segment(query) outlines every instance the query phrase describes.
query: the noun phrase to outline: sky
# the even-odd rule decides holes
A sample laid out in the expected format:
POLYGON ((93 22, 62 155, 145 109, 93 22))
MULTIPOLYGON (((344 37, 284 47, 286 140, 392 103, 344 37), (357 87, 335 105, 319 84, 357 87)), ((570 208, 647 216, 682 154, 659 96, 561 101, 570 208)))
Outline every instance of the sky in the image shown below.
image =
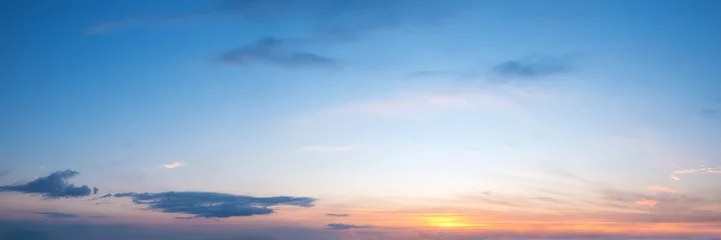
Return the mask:
POLYGON ((619 1, 443 0, 216 0, 94 1, 6 0, 0 2, 0 204, 0 238, 27 240, 113 239, 354 240, 587 239, 721 239, 721 70, 721 2, 710 0, 619 1))

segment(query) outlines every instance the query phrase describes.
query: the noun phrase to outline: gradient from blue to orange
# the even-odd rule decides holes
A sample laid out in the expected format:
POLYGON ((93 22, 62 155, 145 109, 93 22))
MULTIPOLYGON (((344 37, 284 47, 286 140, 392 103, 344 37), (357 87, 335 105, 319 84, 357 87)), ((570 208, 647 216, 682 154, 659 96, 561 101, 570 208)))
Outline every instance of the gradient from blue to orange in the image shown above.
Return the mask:
MULTIPOLYGON (((721 218, 721 147, 721 67, 717 59, 721 52, 721 5, 716 1, 347 1, 325 0, 305 1, 8 1, 0 2, 0 113, 0 185, 18 185, 66 168, 80 173, 69 182, 100 188, 100 193, 196 191, 265 197, 292 196, 316 198, 313 207, 278 206, 272 214, 223 218, 219 221, 172 219, 184 215, 149 211, 120 199, 50 199, 8 191, 0 193, 4 221, 104 221, 111 223, 200 224, 207 228, 269 227, 294 226, 321 240, 326 232, 350 239, 400 239, 437 228, 460 238, 477 231, 624 234, 629 232, 663 235, 682 233, 718 234, 721 218)), ((432 234, 426 239, 446 239, 432 234)))

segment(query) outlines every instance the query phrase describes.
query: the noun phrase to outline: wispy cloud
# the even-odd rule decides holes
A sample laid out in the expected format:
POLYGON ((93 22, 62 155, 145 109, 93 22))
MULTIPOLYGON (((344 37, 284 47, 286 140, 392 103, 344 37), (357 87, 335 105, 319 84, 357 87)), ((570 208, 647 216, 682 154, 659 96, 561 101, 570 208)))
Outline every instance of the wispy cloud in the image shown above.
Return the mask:
POLYGON ((661 186, 652 186, 648 188, 652 189, 651 190, 659 192, 667 192, 672 193, 670 192, 675 192, 675 190, 669 187, 661 186))
POLYGON ((0 171, 0 178, 4 177, 9 174, 9 171, 5 170, 1 170, 3 171, 0 171))
POLYGON ((185 165, 185 163, 179 162, 175 162, 168 164, 164 164, 163 166, 164 168, 171 169, 175 168, 184 167, 185 165))
POLYGON ((288 43, 290 40, 268 37, 259 39, 256 43, 236 48, 228 51, 223 54, 220 59, 225 62, 240 65, 246 65, 256 63, 263 63, 288 67, 314 67, 335 68, 339 66, 338 61, 332 58, 319 55, 314 53, 299 51, 294 49, 288 43))
POLYGON ((693 169, 686 169, 676 170, 671 173, 669 177, 672 180, 680 181, 681 180, 680 175, 698 173, 704 173, 721 174, 721 169, 717 168, 713 168, 705 167, 702 166, 701 168, 693 169))
POLYGON ((120 198, 127 197, 132 199, 134 204, 148 205, 150 210, 155 210, 167 213, 176 213, 189 214, 199 218, 221 218, 238 217, 258 215, 268 215, 275 211, 270 207, 282 205, 305 207, 312 207, 315 199, 306 197, 290 197, 286 196, 272 197, 256 197, 210 192, 171 192, 149 193, 141 193, 127 192, 129 193, 107 194, 100 198, 108 198, 113 197, 120 198))
POLYGON ((339 152, 352 151, 357 149, 359 145, 343 145, 339 146, 309 146, 301 148, 300 147, 300 151, 315 152, 339 152))
POLYGON ((655 206, 658 202, 655 200, 643 199, 639 199, 641 200, 636 201, 636 204, 646 206, 651 206, 651 207, 655 206))
POLYGON ((567 59, 544 55, 542 56, 535 56, 517 60, 511 60, 500 63, 491 69, 491 73, 504 78, 523 79, 540 78, 570 71, 572 68, 567 59))
POLYGON ((77 218, 80 216, 78 215, 66 213, 54 212, 40 212, 36 214, 40 214, 44 215, 49 218, 77 218))
POLYGON ((327 213, 326 216, 335 217, 346 217, 350 216, 349 214, 345 214, 331 213, 327 213))
POLYGON ((67 180, 79 174, 78 172, 70 170, 66 170, 62 171, 58 171, 53 173, 48 176, 39 178, 21 185, 0 186, 0 192, 5 191, 11 191, 34 195, 40 195, 50 199, 60 198, 81 197, 91 195, 92 191, 87 185, 76 186, 67 182, 67 180))
POLYGON ((368 228, 372 228, 372 226, 366 225, 362 226, 349 224, 337 223, 332 223, 327 225, 328 228, 334 230, 346 230, 351 229, 368 228))

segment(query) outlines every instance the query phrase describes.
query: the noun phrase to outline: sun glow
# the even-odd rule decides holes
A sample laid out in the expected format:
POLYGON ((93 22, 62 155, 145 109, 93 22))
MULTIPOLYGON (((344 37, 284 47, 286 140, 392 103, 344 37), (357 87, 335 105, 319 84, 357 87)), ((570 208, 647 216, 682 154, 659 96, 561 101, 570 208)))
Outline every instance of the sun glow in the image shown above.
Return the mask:
POLYGON ((455 228, 470 227, 479 226, 477 225, 471 224, 464 221, 463 219, 455 217, 431 217, 427 218, 421 218, 426 221, 427 226, 433 227, 448 228, 455 228))

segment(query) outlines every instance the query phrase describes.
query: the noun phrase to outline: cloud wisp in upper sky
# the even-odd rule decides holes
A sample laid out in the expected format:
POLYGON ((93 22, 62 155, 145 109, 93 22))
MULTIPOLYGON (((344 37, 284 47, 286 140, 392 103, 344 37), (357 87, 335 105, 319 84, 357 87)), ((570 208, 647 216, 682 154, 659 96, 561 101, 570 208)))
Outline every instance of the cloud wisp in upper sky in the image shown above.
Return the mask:
POLYGON ((532 79, 544 77, 567 72, 573 70, 567 59, 544 55, 542 56, 537 56, 516 60, 512 60, 501 63, 491 69, 491 73, 504 78, 519 79, 532 79))
POLYGON ((98 190, 91 190, 87 185, 77 186, 66 181, 79 173, 71 170, 64 170, 55 172, 46 177, 42 177, 21 185, 0 186, 0 192, 5 191, 12 191, 26 194, 39 195, 43 196, 48 199, 61 198, 71 198, 89 196, 98 190))
POLYGON ((228 51, 223 54, 220 59, 225 62, 240 65, 245 65, 257 63, 262 63, 287 67, 308 67, 335 68, 339 67, 339 62, 335 59, 312 53, 294 50, 291 45, 291 40, 287 40, 267 37, 259 39, 256 43, 249 45, 239 47, 228 51))
POLYGON ((149 193, 141 193, 127 192, 129 193, 108 194, 100 198, 108 198, 113 197, 117 198, 130 197, 135 204, 148 205, 150 210, 155 210, 167 213, 176 213, 189 214, 199 218, 219 218, 240 217, 258 215, 267 215, 275 212, 271 207, 279 205, 283 205, 305 207, 312 207, 315 199, 306 197, 290 197, 286 196, 272 197, 253 197, 211 192, 171 192, 149 193))

